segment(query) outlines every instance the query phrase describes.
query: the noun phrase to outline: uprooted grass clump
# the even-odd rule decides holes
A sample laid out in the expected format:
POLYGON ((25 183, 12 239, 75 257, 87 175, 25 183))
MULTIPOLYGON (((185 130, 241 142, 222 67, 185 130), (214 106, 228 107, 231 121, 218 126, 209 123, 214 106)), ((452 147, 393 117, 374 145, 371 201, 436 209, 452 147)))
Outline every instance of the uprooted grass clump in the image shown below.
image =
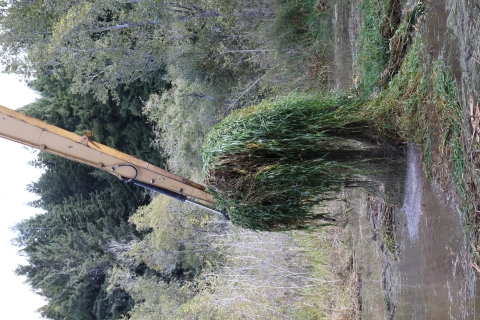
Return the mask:
POLYGON ((388 163, 394 163, 396 151, 391 144, 379 143, 376 137, 374 115, 365 113, 363 99, 339 95, 311 96, 293 94, 276 101, 267 101, 233 113, 216 126, 208 136, 204 148, 204 164, 205 182, 219 205, 227 209, 234 223, 257 230, 280 230, 303 227, 317 219, 333 220, 328 214, 312 213, 312 206, 333 197, 342 187, 365 186, 375 188, 377 173, 389 170, 388 163))

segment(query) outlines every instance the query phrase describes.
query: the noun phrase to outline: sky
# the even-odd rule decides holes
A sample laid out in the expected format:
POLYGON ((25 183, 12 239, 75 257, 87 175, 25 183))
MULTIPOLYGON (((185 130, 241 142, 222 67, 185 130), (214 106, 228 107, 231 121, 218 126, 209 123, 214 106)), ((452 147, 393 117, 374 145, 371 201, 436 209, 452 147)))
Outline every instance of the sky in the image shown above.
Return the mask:
MULTIPOLYGON (((35 158, 35 153, 33 149, 28 149, 20 144, 0 138, 0 212, 1 216, 0 233, 0 251, 2 258, 0 265, 0 282, 2 286, 0 293, 0 305, 2 312, 2 319, 17 319, 22 320, 41 319, 40 315, 34 311, 46 303, 41 297, 33 292, 28 285, 23 283, 26 279, 14 275, 13 271, 18 264, 25 264, 25 260, 17 254, 18 248, 11 245, 10 241, 16 234, 9 229, 20 221, 36 214, 41 214, 41 210, 30 207, 26 204, 37 197, 26 191, 26 185, 38 179, 42 171, 26 164, 35 158)), ((0 73, 0 105, 13 109, 19 108, 35 100, 37 95, 14 75, 0 73)))

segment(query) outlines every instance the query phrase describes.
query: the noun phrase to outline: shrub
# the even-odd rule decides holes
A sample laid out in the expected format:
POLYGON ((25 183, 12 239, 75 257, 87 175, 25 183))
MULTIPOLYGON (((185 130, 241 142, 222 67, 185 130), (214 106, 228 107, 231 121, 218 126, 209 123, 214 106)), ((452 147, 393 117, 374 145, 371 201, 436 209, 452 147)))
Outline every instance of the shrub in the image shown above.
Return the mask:
POLYGON ((292 94, 276 101, 266 101, 257 105, 234 112, 214 128, 207 137, 204 149, 204 166, 205 182, 219 205, 227 209, 234 223, 250 228, 262 230, 292 229, 302 227, 319 218, 330 220, 328 215, 311 213, 312 206, 330 198, 343 187, 365 186, 369 188, 374 186, 378 173, 398 168, 386 164, 395 160, 396 149, 387 144, 377 144, 378 139, 375 130, 375 114, 365 114, 364 103, 362 99, 339 95, 312 96, 292 94))

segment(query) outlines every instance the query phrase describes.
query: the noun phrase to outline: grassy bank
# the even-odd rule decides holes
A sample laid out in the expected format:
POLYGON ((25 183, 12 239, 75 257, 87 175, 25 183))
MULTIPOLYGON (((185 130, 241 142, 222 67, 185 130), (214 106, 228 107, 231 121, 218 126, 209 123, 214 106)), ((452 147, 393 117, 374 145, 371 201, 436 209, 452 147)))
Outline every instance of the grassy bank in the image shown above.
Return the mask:
POLYGON ((382 110, 379 116, 385 120, 380 122, 386 124, 381 128, 387 135, 396 132, 403 140, 416 143, 420 148, 423 154, 424 173, 431 179, 435 181, 436 185, 445 192, 452 193, 452 184, 458 199, 458 204, 467 234, 472 243, 476 243, 475 227, 472 223, 475 199, 475 195, 469 187, 468 183, 470 179, 467 169, 470 165, 466 156, 467 152, 465 138, 463 134, 466 124, 459 101, 457 97, 456 85, 450 70, 445 64, 442 57, 434 58, 427 53, 427 49, 422 43, 420 37, 414 37, 412 44, 397 74, 385 89, 376 95, 372 101, 370 107, 377 111, 382 110))

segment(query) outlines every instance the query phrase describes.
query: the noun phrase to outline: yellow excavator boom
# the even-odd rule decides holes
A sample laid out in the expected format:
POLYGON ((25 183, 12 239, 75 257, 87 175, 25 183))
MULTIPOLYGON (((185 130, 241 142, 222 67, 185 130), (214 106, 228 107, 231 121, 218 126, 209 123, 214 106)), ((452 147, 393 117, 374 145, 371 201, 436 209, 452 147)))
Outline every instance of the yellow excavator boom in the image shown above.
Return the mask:
POLYGON ((168 195, 182 201, 189 202, 219 213, 226 214, 216 210, 214 206, 215 202, 212 196, 205 191, 205 187, 164 170, 142 160, 96 142, 88 135, 81 136, 7 108, 0 105, 0 136, 7 139, 94 167, 108 172, 127 182, 132 182, 143 187, 168 195))

